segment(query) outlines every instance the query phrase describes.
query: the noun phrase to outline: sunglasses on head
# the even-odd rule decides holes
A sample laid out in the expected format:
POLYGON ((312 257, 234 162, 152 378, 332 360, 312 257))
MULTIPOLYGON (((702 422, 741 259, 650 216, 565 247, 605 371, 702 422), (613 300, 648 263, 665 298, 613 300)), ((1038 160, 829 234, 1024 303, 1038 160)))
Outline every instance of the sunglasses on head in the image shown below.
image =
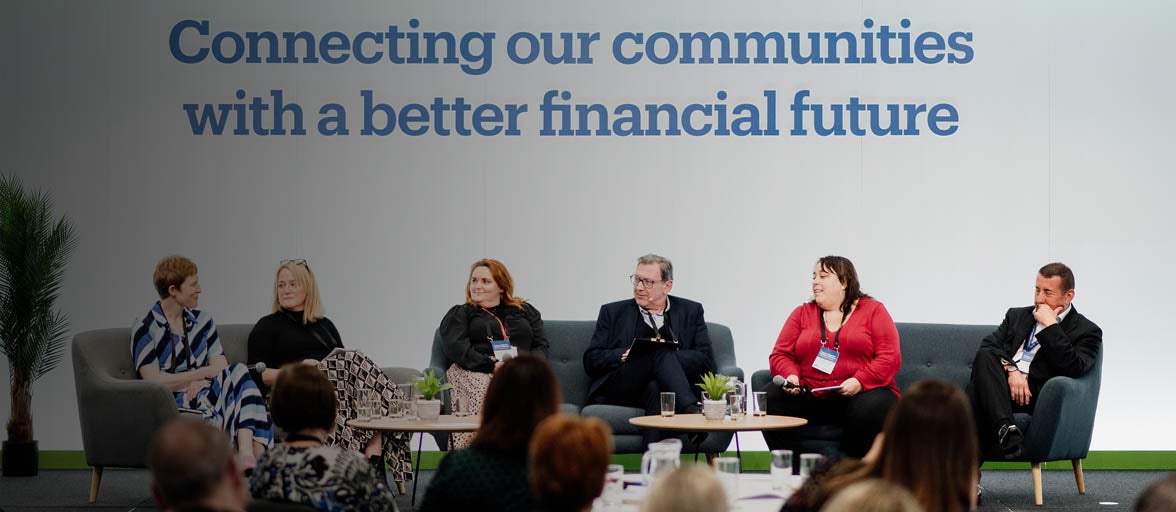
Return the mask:
POLYGON ((284 259, 280 261, 280 265, 285 265, 290 264, 308 266, 306 259, 284 259))

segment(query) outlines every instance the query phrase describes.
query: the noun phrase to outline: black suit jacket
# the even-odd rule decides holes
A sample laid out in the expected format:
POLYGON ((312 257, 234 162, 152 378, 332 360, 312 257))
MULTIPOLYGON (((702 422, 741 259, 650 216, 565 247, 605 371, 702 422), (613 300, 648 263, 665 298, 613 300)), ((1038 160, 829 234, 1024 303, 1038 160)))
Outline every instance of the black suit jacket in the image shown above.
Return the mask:
MULTIPOLYGON (((592 380, 588 390, 590 396, 622 362, 620 358, 633 342, 639 317, 639 307, 633 298, 603 305, 600 310, 591 342, 583 357, 584 368, 592 380)), ((704 310, 700 303, 670 295, 668 299, 669 303, 668 314, 670 327, 679 344, 676 354, 688 378, 695 380, 698 376, 715 368, 714 357, 704 317, 704 310)))
MULTIPOLYGON (((1031 392, 1035 398, 1041 388, 1048 379, 1055 376, 1078 377, 1091 368, 1102 346, 1102 330, 1071 306, 1071 310, 1059 323, 1043 329, 1035 335, 1041 344, 1031 365, 1028 380, 1031 392)), ((1033 316, 1034 306, 1009 309, 997 330, 983 339, 981 347, 996 351, 1003 358, 1010 361, 1028 337, 1036 322, 1033 316)))

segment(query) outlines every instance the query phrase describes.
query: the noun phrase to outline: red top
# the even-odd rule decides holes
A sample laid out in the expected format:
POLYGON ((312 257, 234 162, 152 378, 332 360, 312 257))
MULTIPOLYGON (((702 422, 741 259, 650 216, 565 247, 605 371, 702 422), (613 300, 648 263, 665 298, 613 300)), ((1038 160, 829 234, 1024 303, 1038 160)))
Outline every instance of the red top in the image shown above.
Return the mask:
MULTIPOLYGON (((900 343, 897 328, 884 306, 877 300, 863 297, 840 330, 838 359, 831 375, 812 367, 821 346, 820 321, 821 309, 811 301, 795 308, 784 325, 769 358, 769 366, 773 375, 798 375, 802 384, 811 388, 835 386, 852 377, 861 383, 863 391, 886 386, 899 395, 894 378, 901 365, 900 343)), ((827 330, 825 346, 833 350, 836 332, 827 330)))

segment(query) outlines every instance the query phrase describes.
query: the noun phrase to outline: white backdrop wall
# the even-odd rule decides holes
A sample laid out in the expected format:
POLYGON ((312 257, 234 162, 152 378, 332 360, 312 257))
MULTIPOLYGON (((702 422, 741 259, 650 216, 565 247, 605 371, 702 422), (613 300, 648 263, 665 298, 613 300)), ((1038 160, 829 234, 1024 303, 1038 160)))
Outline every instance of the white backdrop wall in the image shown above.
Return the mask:
MULTIPOLYGON (((1104 328, 1106 360, 1093 448, 1101 450, 1176 450, 1176 441, 1160 428, 1176 421, 1167 393, 1172 338, 1162 326, 1176 278, 1162 269, 1176 251, 1170 228, 1174 216, 1169 97, 1172 4, 1163 2, 773 2, 335 2, 167 3, 4 2, 0 6, 0 169, 50 193, 81 235, 59 304, 72 317, 72 332, 128 324, 156 299, 149 278, 159 257, 178 252, 198 261, 204 293, 200 304, 221 323, 252 322, 269 312, 272 274, 280 258, 305 257, 318 275, 327 306, 345 341, 386 365, 424 367, 433 330, 448 307, 460 301, 469 263, 484 256, 507 262, 523 295, 549 319, 593 319, 601 303, 625 297, 636 256, 653 251, 674 259, 675 293, 704 302, 710 320, 732 326, 739 363, 749 373, 763 367, 787 312, 809 297, 810 265, 822 254, 845 254, 856 263, 866 291, 883 300, 897 321, 996 324, 1009 306, 1030 304, 1035 269, 1048 261, 1063 260, 1077 271, 1077 308, 1104 328), (865 18, 896 29, 903 18, 911 20, 910 32, 970 32, 974 58, 966 64, 618 64, 610 43, 620 32, 862 32, 865 18), (494 31, 493 65, 484 75, 466 74, 455 65, 333 64, 183 64, 169 53, 168 35, 180 20, 208 20, 212 31, 381 31, 416 18, 424 31, 494 31), (728 104, 763 101, 763 90, 776 90, 779 136, 542 137, 539 105, 548 89, 572 91, 572 103, 715 103, 718 90, 729 93, 728 104), (811 89, 809 104, 843 103, 851 96, 873 103, 949 103, 959 111, 958 131, 948 136, 814 136, 790 136, 792 93, 811 89), (464 96, 470 103, 527 104, 516 136, 361 136, 364 89, 393 106, 464 96), (234 103, 237 89, 266 100, 273 89, 304 108, 307 136, 195 135, 181 105, 234 103), (600 32, 590 65, 513 64, 503 49, 510 33, 600 32), (316 133, 317 107, 330 101, 347 108, 349 136, 316 133)), ((69 355, 58 369, 35 386, 35 422, 42 449, 81 449, 69 355)), ((186 32, 181 45, 189 52, 208 39, 186 32)))

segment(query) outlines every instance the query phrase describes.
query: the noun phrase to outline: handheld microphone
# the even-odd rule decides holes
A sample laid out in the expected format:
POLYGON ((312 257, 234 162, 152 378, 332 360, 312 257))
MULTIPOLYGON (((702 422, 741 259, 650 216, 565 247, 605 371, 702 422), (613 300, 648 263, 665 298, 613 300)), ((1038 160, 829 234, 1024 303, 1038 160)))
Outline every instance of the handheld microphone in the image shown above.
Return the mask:
POLYGON ((267 368, 265 362, 259 362, 249 366, 246 368, 250 371, 253 371, 259 373, 263 373, 267 368))
POLYGON ((772 381, 772 383, 786 389, 791 388, 795 388, 800 387, 787 380, 783 376, 779 375, 774 375, 772 381))

